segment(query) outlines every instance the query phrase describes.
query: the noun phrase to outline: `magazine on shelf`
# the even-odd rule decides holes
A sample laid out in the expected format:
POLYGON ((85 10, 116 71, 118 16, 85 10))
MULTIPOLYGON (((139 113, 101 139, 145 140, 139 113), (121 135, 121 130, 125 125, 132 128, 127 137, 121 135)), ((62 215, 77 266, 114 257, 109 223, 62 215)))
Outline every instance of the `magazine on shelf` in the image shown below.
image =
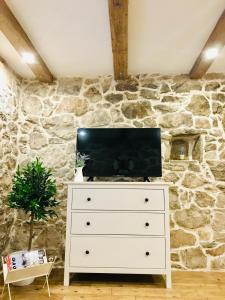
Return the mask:
POLYGON ((40 264, 44 264, 42 263, 46 262, 46 255, 44 250, 36 250, 32 251, 22 251, 14 252, 9 255, 5 257, 5 261, 7 265, 8 271, 25 268, 35 265, 40 264))

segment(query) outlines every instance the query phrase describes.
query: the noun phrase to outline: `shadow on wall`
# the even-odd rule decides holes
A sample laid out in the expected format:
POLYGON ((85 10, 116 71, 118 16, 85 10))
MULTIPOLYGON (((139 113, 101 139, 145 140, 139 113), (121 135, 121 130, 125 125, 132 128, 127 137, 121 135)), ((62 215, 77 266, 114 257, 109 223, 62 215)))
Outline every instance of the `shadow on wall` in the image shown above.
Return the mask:
POLYGON ((0 241, 0 253, 7 253, 10 246, 9 243, 9 237, 14 234, 14 228, 15 216, 13 212, 9 210, 5 204, 5 200, 11 185, 11 181, 16 167, 18 154, 17 141, 18 134, 17 113, 17 107, 19 96, 19 82, 12 72, 0 62, 0 241))

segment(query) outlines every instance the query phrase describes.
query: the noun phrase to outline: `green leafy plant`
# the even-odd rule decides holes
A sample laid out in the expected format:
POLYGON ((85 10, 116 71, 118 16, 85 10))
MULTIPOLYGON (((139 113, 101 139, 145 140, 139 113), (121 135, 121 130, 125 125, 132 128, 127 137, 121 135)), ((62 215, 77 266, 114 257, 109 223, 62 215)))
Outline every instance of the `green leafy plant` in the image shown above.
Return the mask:
POLYGON ((75 162, 76 168, 80 167, 84 167, 86 165, 86 161, 90 159, 88 155, 82 154, 79 152, 77 152, 76 156, 76 160, 75 162))
POLYGON ((55 209, 59 203, 55 198, 57 189, 56 188, 56 182, 52 175, 51 169, 46 169, 41 161, 37 157, 35 160, 29 163, 23 168, 18 167, 15 175, 13 181, 12 189, 7 198, 8 202, 8 207, 16 209, 22 209, 29 216, 30 220, 29 224, 30 228, 28 244, 28 251, 31 250, 32 245, 33 231, 34 221, 43 220, 57 216, 55 209))

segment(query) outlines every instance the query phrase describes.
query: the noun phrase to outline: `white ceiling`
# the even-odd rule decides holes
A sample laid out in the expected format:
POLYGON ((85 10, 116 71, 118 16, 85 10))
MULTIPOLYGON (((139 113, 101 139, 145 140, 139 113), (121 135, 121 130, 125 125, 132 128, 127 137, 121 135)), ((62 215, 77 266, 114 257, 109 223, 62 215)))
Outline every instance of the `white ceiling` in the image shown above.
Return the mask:
MULTIPOLYGON (((141 73, 146 72, 155 73, 172 74, 189 73, 189 72, 225 7, 225 0, 130 0, 129 23, 129 64, 131 73, 141 73)), ((225 73, 225 55, 223 58, 223 69, 225 73)))
MULTIPOLYGON (((51 71, 56 77, 85 76, 91 77, 106 74, 113 74, 113 69, 110 28, 108 14, 108 0, 5 0, 39 52, 51 71)), ((173 74, 188 73, 225 7, 225 0, 129 0, 129 73, 152 73, 173 74)), ((25 77, 31 77, 31 72, 26 65, 21 63, 18 55, 1 33, 0 38, 0 53, 18 73, 25 77)), ((225 49, 209 71, 214 72, 225 72, 225 49)))

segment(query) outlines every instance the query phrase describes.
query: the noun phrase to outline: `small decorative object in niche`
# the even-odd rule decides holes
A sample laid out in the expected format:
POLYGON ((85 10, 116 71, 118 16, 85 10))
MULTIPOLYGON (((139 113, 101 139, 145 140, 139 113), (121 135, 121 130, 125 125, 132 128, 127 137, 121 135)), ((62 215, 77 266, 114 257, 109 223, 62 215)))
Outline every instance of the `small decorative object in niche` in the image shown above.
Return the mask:
POLYGON ((83 168, 86 164, 86 161, 90 159, 88 155, 82 154, 79 152, 78 151, 76 155, 75 168, 75 176, 74 181, 77 182, 81 182, 85 181, 83 179, 83 168))
POLYGON ((182 139, 178 139, 173 141, 172 140, 171 155, 171 159, 176 160, 183 160, 188 158, 188 145, 187 141, 181 140, 182 139))
POLYGON ((185 159, 185 155, 183 150, 181 149, 180 148, 180 153, 179 158, 180 160, 184 160, 185 159))

